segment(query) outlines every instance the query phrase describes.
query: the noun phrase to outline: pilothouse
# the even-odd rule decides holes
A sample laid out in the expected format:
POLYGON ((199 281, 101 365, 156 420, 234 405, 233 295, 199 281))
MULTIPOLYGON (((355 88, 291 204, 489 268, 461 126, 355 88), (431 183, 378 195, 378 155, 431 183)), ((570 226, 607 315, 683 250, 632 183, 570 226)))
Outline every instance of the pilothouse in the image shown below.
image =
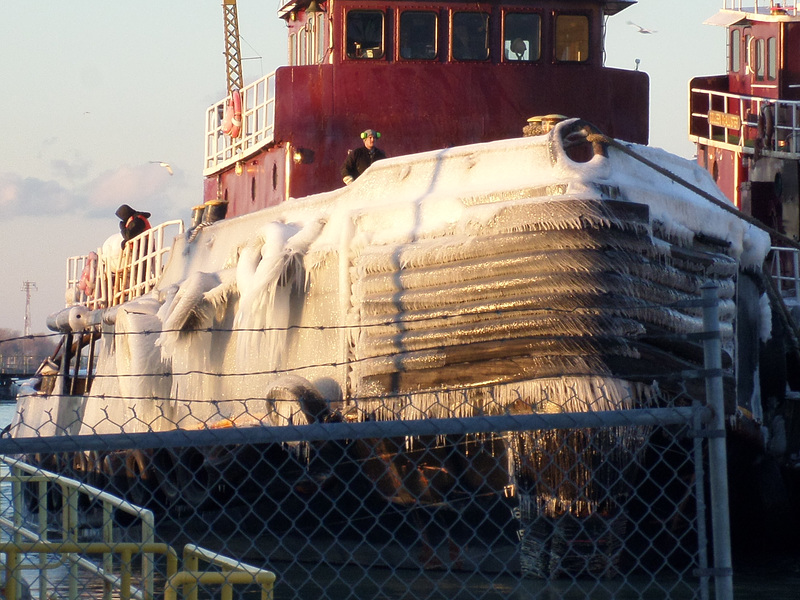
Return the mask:
MULTIPOLYGON (((645 145, 648 140, 649 81, 646 73, 605 67, 603 45, 606 18, 636 3, 632 0, 445 2, 434 4, 397 0, 301 0, 285 4, 278 12, 288 27, 289 64, 239 90, 229 76, 229 97, 209 109, 206 122, 205 201, 215 215, 235 216, 341 186, 340 166, 362 131, 371 126, 383 134, 381 142, 390 157, 520 136, 525 120, 538 115, 556 114, 582 117, 613 137, 645 145), (241 103, 242 129, 233 137, 224 133, 224 119, 232 98, 241 103)), ((229 59, 229 74, 238 63, 229 59)), ((235 48, 225 54, 236 56, 235 48)))

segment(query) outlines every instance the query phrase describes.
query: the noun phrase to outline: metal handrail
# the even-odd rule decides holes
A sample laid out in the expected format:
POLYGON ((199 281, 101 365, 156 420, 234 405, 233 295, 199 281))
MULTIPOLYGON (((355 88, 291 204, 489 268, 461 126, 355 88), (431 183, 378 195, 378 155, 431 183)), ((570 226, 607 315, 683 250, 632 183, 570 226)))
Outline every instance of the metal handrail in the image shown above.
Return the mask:
POLYGON ((786 14, 797 15, 796 0, 723 0, 723 9, 757 13, 762 10, 768 13, 776 11, 786 11, 786 14))
POLYGON ((232 584, 257 584, 261 586, 261 600, 271 600, 273 588, 276 577, 273 572, 255 567, 229 558, 192 544, 187 544, 183 551, 183 561, 184 571, 177 573, 167 580, 164 598, 168 600, 176 598, 178 586, 182 585, 185 600, 198 600, 198 584, 214 584, 222 586, 221 593, 222 600, 230 600, 232 596, 232 584), (221 572, 207 572, 198 570, 200 560, 221 568, 221 572))
POLYGON ((777 100, 698 88, 691 88, 690 95, 691 118, 699 118, 705 121, 705 130, 690 123, 690 137, 706 139, 710 141, 719 141, 739 148, 746 153, 755 153, 757 149, 761 151, 771 151, 777 156, 789 157, 790 155, 800 153, 800 101, 777 100), (759 138, 759 117, 766 110, 770 111, 770 115, 773 120, 773 130, 770 138, 763 133, 759 138), (723 132, 721 141, 714 137, 715 130, 723 132), (698 106, 707 107, 704 112, 699 112, 694 108, 698 106), (757 143, 760 139, 761 146, 757 148, 757 143), (705 101, 698 99, 705 96, 705 101))
POLYGON ((231 586, 236 584, 243 585, 259 584, 261 588, 261 600, 272 600, 272 594, 275 575, 268 571, 261 570, 257 574, 245 571, 211 572, 181 571, 168 578, 164 593, 164 600, 177 600, 177 587, 189 585, 196 590, 199 584, 214 584, 223 586, 223 591, 221 595, 222 600, 229 600, 232 595, 231 586))
POLYGON ((198 584, 215 584, 221 586, 221 600, 232 600, 232 585, 260 585, 262 600, 272 600, 275 574, 271 571, 255 567, 192 544, 187 544, 183 550, 184 569, 178 572, 178 554, 167 544, 154 542, 154 521, 152 511, 137 506, 101 490, 66 477, 43 470, 12 457, 0 456, 0 462, 7 464, 11 474, 3 476, 1 480, 12 483, 12 519, 0 516, 0 524, 12 530, 13 540, 0 543, 0 554, 6 554, 6 599, 16 600, 18 596, 17 583, 21 581, 22 555, 30 553, 39 555, 39 600, 49 600, 52 596, 48 591, 46 569, 63 562, 50 563, 48 557, 54 554, 65 555, 69 565, 69 599, 79 598, 77 568, 83 568, 104 580, 104 600, 112 600, 112 589, 117 589, 121 600, 153 600, 154 554, 166 555, 166 581, 164 593, 165 600, 175 600, 178 586, 183 586, 186 600, 197 600, 198 584), (79 492, 103 503, 103 542, 81 542, 77 540, 79 492), (141 518, 141 542, 114 542, 112 508, 141 518), (59 541, 48 540, 48 520, 47 504, 48 484, 58 484, 62 491, 62 528, 59 541), (37 532, 24 527, 22 484, 38 483, 37 503, 37 532), (144 583, 143 589, 134 588, 132 581, 132 555, 141 555, 141 567, 144 583), (102 567, 78 554, 102 554, 102 567), (219 568, 220 572, 199 571, 199 560, 219 568), (113 572, 113 555, 119 555, 119 575, 113 572), (33 541, 22 541, 23 536, 33 541))
POLYGON ((274 140, 275 98, 275 81, 276 73, 273 72, 241 89, 242 109, 242 124, 240 136, 234 139, 222 132, 222 124, 228 102, 227 98, 219 101, 207 109, 205 129, 205 148, 204 175, 208 176, 232 165, 251 155, 274 140))
POLYGON ((772 258, 771 263, 771 275, 778 289, 785 300, 793 300, 800 305, 800 249, 789 247, 771 247, 772 258))
MULTIPOLYGON (((55 554, 100 554, 107 555, 118 554, 120 558, 120 575, 117 586, 120 591, 120 600, 128 600, 139 597, 132 590, 132 559, 134 554, 142 554, 143 558, 155 554, 164 554, 167 559, 166 569, 168 577, 172 578, 177 571, 177 553, 168 544, 151 542, 142 544, 133 542, 93 542, 79 543, 72 541, 41 541, 31 542, 12 541, 8 542, 0 542, 0 552, 7 555, 6 572, 6 598, 13 599, 17 598, 16 585, 21 558, 20 554, 35 553, 40 555, 55 554)), ((77 590, 70 589, 70 599, 78 597, 77 590)), ((151 591, 147 598, 153 598, 151 591)))
POLYGON ((155 288, 166 265, 173 239, 184 232, 183 220, 172 220, 160 224, 144 232, 127 243, 121 253, 109 255, 98 248, 95 252, 85 255, 68 257, 67 262, 66 288, 68 299, 67 306, 82 305, 92 309, 106 308, 145 294, 155 288), (90 283, 90 293, 80 287, 82 279, 90 283))
MULTIPOLYGON (((67 477, 43 469, 8 456, 0 456, 0 461, 9 466, 10 474, 2 478, 12 483, 12 520, 0 516, 0 523, 12 530, 14 542, 22 543, 22 537, 39 542, 48 542, 48 518, 47 503, 48 485, 58 487, 62 497, 62 525, 60 535, 63 540, 77 543, 78 511, 78 494, 84 494, 101 503, 103 512, 102 529, 104 543, 111 543, 113 539, 113 510, 124 512, 141 520, 141 541, 138 546, 154 543, 155 520, 152 511, 135 505, 94 487, 67 477), (37 483, 37 522, 36 531, 26 528, 22 518, 24 513, 22 485, 27 483, 37 483)), ((112 555, 104 554, 102 567, 80 557, 70 556, 70 592, 77 592, 77 568, 82 567, 103 578, 105 582, 104 598, 110 600, 112 587, 118 584, 118 578, 112 574, 112 555)), ((133 597, 143 600, 153 597, 153 563, 151 554, 146 552, 142 556, 142 569, 144 590, 135 592, 133 597)), ((40 582, 40 600, 48 599, 46 571, 48 567, 46 554, 39 555, 40 582)), ((10 559, 8 568, 13 569, 19 566, 10 559)))
MULTIPOLYGON (((144 232, 131 240, 125 245, 120 260, 119 267, 114 277, 113 287, 112 306, 143 295, 155 288, 164 269, 171 246, 165 246, 166 229, 174 226, 178 228, 176 235, 182 234, 184 230, 182 220, 176 220, 167 222, 144 232)), ((174 235, 168 239, 174 239, 174 235)))

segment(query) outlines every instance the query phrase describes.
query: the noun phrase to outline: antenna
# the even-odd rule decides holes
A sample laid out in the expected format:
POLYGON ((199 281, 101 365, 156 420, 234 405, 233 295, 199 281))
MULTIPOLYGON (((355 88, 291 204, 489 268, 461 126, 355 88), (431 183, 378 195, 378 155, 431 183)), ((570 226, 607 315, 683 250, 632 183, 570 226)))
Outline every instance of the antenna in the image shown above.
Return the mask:
POLYGON ((38 291, 38 288, 35 282, 28 281, 24 281, 21 290, 26 293, 26 300, 24 322, 24 327, 23 336, 31 336, 31 312, 30 314, 31 297, 32 291, 38 291))

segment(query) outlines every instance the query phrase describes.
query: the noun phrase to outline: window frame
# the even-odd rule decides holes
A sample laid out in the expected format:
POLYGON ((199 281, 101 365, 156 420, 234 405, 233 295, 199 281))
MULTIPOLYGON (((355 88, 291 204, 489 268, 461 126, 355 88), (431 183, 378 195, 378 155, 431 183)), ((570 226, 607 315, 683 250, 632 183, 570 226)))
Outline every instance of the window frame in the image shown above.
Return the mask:
POLYGON ((766 78, 766 41, 760 37, 756 39, 755 47, 756 55, 755 79, 758 81, 764 81, 766 78))
POLYGON ((766 76, 768 81, 774 81, 777 79, 778 71, 778 55, 777 38, 774 36, 767 38, 766 49, 766 76))
MULTIPOLYGON (((357 61, 368 60, 385 60, 387 56, 387 15, 386 11, 372 8, 352 8, 345 11, 344 19, 344 29, 343 36, 344 40, 343 49, 345 60, 353 60, 357 61), (380 15, 381 21, 380 42, 377 48, 379 52, 369 55, 358 55, 350 52, 350 36, 351 24, 350 20, 351 16, 359 13, 364 14, 369 14, 380 15)), ((372 46, 363 50, 364 53, 375 51, 376 46, 372 46)))
POLYGON ((755 53, 754 42, 754 38, 751 33, 744 34, 745 66, 745 73, 748 75, 755 72, 754 65, 755 67, 755 57, 752 55, 755 53))
POLYGON ((290 33, 288 36, 288 66, 297 66, 297 35, 294 33, 290 33))
MULTIPOLYGON (((529 10, 504 10, 501 15, 502 19, 501 28, 501 43, 502 47, 501 62, 513 64, 528 64, 540 62, 543 57, 543 24, 544 20, 543 16, 539 11, 529 10), (514 59, 509 57, 506 47, 508 25, 507 20, 510 17, 523 16, 534 16, 538 18, 538 44, 535 58, 521 59, 514 59)), ((530 47, 526 49, 530 56, 530 47)))
POLYGON ((422 61, 426 62, 435 61, 440 58, 440 32, 441 16, 439 10, 426 10, 415 8, 409 8, 405 9, 398 9, 397 20, 397 53, 398 59, 405 62, 410 61, 422 61), (418 15, 423 14, 432 15, 434 19, 433 40, 434 51, 433 56, 429 57, 413 56, 409 57, 403 56, 403 19, 405 15, 418 15))
POLYGON ((316 47, 316 64, 323 64, 327 53, 326 35, 326 28, 327 22, 325 13, 321 11, 314 16, 314 36, 316 47))
MULTIPOLYGON (((491 49, 492 42, 491 27, 491 13, 483 10, 459 10, 450 10, 449 21, 450 34, 449 37, 449 59, 454 62, 485 62, 490 60, 492 54, 491 49), (465 15, 479 15, 484 17, 485 37, 485 56, 481 58, 473 58, 465 56, 460 57, 456 56, 456 18, 465 15)), ((470 37, 467 41, 471 41, 470 37)))
POLYGON ((303 66, 308 65, 308 37, 307 24, 298 29, 297 36, 297 42, 299 54, 299 60, 298 65, 303 66))
POLYGON ((741 71, 742 61, 742 31, 738 28, 731 28, 729 41, 730 47, 729 68, 731 72, 738 73, 741 71))
MULTIPOLYGON (((563 64, 584 64, 588 63, 593 59, 591 42, 592 38, 592 22, 589 14, 572 12, 558 12, 553 15, 552 26, 552 46, 553 62, 563 64), (559 20, 563 18, 579 18, 584 20, 586 24, 586 35, 585 39, 586 49, 586 57, 577 59, 563 58, 559 58, 559 20)), ((567 45, 563 46, 566 50, 567 45)))

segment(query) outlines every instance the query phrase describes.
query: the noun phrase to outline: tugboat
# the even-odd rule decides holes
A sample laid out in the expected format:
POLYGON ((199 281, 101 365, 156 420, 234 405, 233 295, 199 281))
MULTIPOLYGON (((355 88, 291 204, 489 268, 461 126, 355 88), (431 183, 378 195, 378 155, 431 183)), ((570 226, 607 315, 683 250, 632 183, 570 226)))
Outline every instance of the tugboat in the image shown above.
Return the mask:
MULTIPOLYGON (((432 6, 404 0, 298 0, 278 10, 288 27, 290 64, 249 85, 242 84, 235 35, 227 35, 229 93, 206 112, 204 202, 194 207, 190 228, 174 222, 156 226, 127 243, 120 258, 104 250, 69 261, 70 306, 50 317, 49 327, 64 334, 62 353, 43 367, 39 384, 21 393, 10 433, 16 438, 308 424, 609 410, 665 405, 685 396, 669 375, 702 364, 698 346, 675 337, 703 330, 701 314, 681 302, 697 298, 705 283, 719 286, 727 379, 749 403, 758 397, 758 345, 734 350, 743 322, 752 335, 769 316, 760 270, 769 249, 769 235, 724 206, 725 198, 701 167, 648 146, 648 79, 644 73, 603 67, 604 20, 635 3, 631 0, 445 2, 432 6), (389 153, 346 186, 340 167, 362 130, 389 153)), ((306 498, 325 522, 314 529, 312 511, 303 511, 303 525, 325 538, 333 521, 342 524, 342 535, 359 538, 352 519, 359 516, 381 521, 380 533, 353 543, 366 560, 398 565, 392 542, 402 540, 410 564, 431 565, 430 546, 413 541, 440 531, 468 532, 455 555, 437 556, 435 564, 548 577, 562 573, 609 574, 619 567, 629 485, 605 481, 626 472, 649 442, 647 427, 602 432, 498 434, 356 441, 339 444, 244 444, 227 447, 92 452, 37 457, 41 465, 77 473, 169 515, 258 505, 271 532, 297 527, 286 498, 306 498), (599 480, 567 481, 567 472, 601 472, 599 480)), ((226 32, 236 32, 236 3, 225 0, 226 32)))
MULTIPOLYGON (((771 339, 763 345, 760 376, 762 392, 759 401, 748 402, 740 395, 737 413, 731 417, 733 429, 744 443, 731 445, 737 470, 732 472, 732 484, 744 493, 732 497, 732 514, 743 526, 733 533, 745 539, 758 539, 754 534, 761 530, 786 531, 788 537, 795 536, 797 519, 792 508, 800 497, 797 481, 798 431, 787 416, 797 411, 800 385, 800 360, 798 338, 800 318, 800 243, 800 15, 795 1, 724 0, 722 9, 705 23, 727 28, 727 74, 693 78, 690 84, 689 138, 697 144, 697 162, 708 171, 733 206, 763 223, 770 232, 773 246, 765 268, 773 277, 766 279, 768 293, 780 297, 771 339), (763 487, 735 484, 740 482, 771 481, 763 487)), ((748 343, 745 337, 738 340, 740 344, 748 343)), ((783 539, 789 545, 795 540, 783 539)))
POLYGON ((800 161, 800 56, 797 51, 800 46, 800 15, 794 1, 745 3, 740 0, 726 0, 723 9, 706 24, 726 26, 728 34, 728 71, 725 75, 693 78, 690 85, 690 139, 697 144, 697 162, 711 173, 720 188, 737 208, 757 218, 767 226, 795 240, 800 239, 800 213, 798 209, 798 165, 800 161))

